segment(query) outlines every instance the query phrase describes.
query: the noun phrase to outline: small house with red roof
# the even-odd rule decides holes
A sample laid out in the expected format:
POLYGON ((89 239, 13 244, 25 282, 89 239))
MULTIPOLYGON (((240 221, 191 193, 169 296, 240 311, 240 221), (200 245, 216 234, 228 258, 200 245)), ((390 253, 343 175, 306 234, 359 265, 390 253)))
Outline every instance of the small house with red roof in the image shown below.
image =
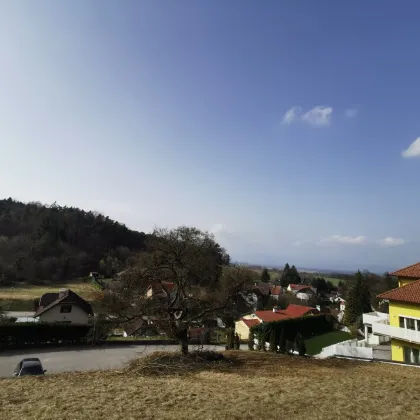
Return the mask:
POLYGON ((305 306, 289 304, 286 309, 281 309, 273 308, 273 310, 261 310, 243 317, 239 320, 235 322, 235 330, 242 340, 248 340, 250 328, 261 323, 270 322, 310 315, 318 314, 320 312, 315 308, 305 306))
POLYGON ((149 285, 149 286, 146 292, 147 297, 150 297, 158 295, 162 296, 166 296, 171 294, 175 287, 175 283, 166 281, 163 281, 159 282, 155 282, 149 285))
POLYGON ((308 301, 311 297, 315 296, 315 293, 311 286, 302 284, 290 284, 287 289, 288 292, 292 293, 298 298, 302 300, 308 301))

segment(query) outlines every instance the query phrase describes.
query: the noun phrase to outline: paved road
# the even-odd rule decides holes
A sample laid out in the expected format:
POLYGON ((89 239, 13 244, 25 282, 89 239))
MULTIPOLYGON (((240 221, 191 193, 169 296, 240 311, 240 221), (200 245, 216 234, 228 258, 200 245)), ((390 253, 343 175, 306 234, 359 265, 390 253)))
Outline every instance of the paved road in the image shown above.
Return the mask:
MULTIPOLYGON (((63 372, 79 371, 121 369, 129 361, 134 358, 142 356, 158 350, 173 351, 180 349, 175 345, 143 345, 111 346, 97 348, 59 349, 49 349, 9 350, 0 353, 0 377, 8 377, 12 376, 14 367, 22 358, 39 357, 48 374, 63 372)), ((215 350, 224 350, 223 346, 204 346, 207 348, 215 350)), ((191 350, 195 346, 190 346, 191 350)))

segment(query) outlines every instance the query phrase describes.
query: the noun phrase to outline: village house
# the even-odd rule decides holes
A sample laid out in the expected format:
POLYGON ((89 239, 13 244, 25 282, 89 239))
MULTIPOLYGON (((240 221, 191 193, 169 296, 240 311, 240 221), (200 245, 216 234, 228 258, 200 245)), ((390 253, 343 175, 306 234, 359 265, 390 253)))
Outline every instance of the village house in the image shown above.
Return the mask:
POLYGON ((292 293, 298 298, 301 300, 307 301, 309 300, 317 294, 314 291, 311 287, 312 286, 301 284, 289 284, 288 288, 287 286, 287 291, 292 293))
POLYGON ((312 307, 289 304, 286 309, 281 309, 273 308, 273 310, 263 310, 244 316, 239 320, 235 322, 235 332, 239 335, 241 340, 248 340, 250 328, 261 323, 277 321, 309 315, 314 315, 320 313, 317 309, 312 307))
POLYGON ((94 315, 91 305, 85 300, 69 289, 62 289, 57 293, 47 293, 41 296, 38 307, 33 317, 44 323, 62 323, 69 324, 86 325, 92 323, 94 315))

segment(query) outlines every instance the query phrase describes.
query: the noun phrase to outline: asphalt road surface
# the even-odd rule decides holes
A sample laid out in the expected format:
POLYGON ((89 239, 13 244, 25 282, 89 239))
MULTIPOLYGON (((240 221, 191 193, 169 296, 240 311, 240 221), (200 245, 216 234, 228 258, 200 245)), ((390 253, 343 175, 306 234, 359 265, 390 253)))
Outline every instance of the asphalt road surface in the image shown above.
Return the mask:
MULTIPOLYGON (((24 358, 34 357, 38 357, 41 361, 48 374, 63 372, 85 371, 98 370, 118 370, 124 367, 127 362, 134 358, 143 356, 151 353, 155 351, 174 351, 179 349, 179 346, 173 345, 130 345, 124 346, 120 345, 116 346, 108 345, 107 347, 85 348, 30 349, 26 350, 8 350, 0 353, 0 377, 8 377, 13 376, 13 371, 18 362, 24 358)), ((222 346, 209 345, 204 348, 215 350, 225 350, 222 346)), ((195 348, 191 344, 190 349, 195 348)))

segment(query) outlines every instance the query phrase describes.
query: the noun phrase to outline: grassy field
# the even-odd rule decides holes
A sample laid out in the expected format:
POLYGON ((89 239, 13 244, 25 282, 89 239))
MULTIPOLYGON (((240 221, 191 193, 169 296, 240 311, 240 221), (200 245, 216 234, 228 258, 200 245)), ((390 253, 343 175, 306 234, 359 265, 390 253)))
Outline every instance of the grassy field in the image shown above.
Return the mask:
POLYGON ((69 283, 52 285, 50 286, 32 286, 32 285, 8 287, 0 287, 0 300, 31 300, 36 298, 40 298, 43 294, 50 292, 58 292, 60 288, 69 288, 85 299, 89 299, 91 293, 96 290, 89 282, 77 281, 69 283))
POLYGON ((49 420, 53 419, 74 420, 160 419, 165 420, 200 419, 212 420, 221 419, 253 419, 324 420, 335 419, 394 420, 398 419, 411 420, 418 419, 420 410, 420 370, 416 368, 333 359, 321 360, 252 352, 237 352, 244 364, 229 371, 204 371, 184 376, 142 376, 127 372, 105 372, 51 375, 40 378, 0 379, 0 418, 11 420, 49 420))
POLYGON ((323 277, 326 281, 330 281, 333 285, 338 286, 338 285, 341 280, 337 278, 329 277, 323 277))
POLYGON ((341 331, 333 331, 328 333, 311 338, 305 341, 306 350, 308 355, 314 355, 319 354, 324 347, 344 341, 348 340, 352 337, 349 333, 341 331))

